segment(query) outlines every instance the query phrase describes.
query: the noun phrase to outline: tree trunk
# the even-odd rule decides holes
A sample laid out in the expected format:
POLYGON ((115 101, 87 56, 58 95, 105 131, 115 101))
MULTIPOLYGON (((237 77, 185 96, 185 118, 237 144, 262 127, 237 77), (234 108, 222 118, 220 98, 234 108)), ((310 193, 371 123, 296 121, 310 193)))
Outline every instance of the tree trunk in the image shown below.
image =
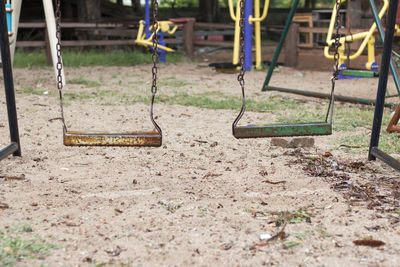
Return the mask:
POLYGON ((84 1, 78 1, 78 20, 84 22, 99 22, 101 19, 101 11, 100 6, 101 0, 86 0, 84 1))
POLYGON ((199 7, 201 11, 202 9, 202 19, 207 22, 212 22, 216 20, 217 18, 218 4, 218 0, 200 0, 199 7))
MULTIPOLYGON (((141 0, 132 0, 132 7, 134 14, 140 17, 143 16, 143 12, 142 7, 140 1, 141 0)), ((149 1, 151 0, 147 0, 149 1)))
POLYGON ((305 8, 310 9, 314 9, 316 5, 316 0, 306 0, 305 3, 305 8))

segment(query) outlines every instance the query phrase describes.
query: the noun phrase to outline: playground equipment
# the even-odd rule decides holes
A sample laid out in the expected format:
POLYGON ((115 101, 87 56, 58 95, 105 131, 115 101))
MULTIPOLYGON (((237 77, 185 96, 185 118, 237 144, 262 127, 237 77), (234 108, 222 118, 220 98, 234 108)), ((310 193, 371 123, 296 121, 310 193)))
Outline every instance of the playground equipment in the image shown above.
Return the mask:
MULTIPOLYGON (((298 123, 288 124, 258 125, 250 124, 252 125, 240 126, 238 124, 245 111, 245 95, 244 76, 245 72, 244 65, 244 41, 243 43, 244 35, 244 18, 243 20, 244 13, 243 0, 241 0, 241 16, 240 22, 241 34, 240 36, 241 40, 240 44, 241 52, 241 68, 238 79, 242 92, 242 107, 239 114, 232 124, 233 135, 237 138, 247 138, 270 137, 295 136, 318 135, 330 135, 332 132, 332 125, 334 102, 334 96, 335 82, 338 77, 339 51, 338 53, 339 43, 340 16, 339 12, 340 6, 340 0, 336 0, 336 10, 335 27, 336 31, 334 47, 335 47, 335 56, 334 58, 336 67, 332 78, 331 79, 331 95, 325 121, 321 122, 298 123)), ((294 5, 297 7, 299 0, 295 0, 294 5)))
POLYGON ((154 51, 152 39, 153 41, 153 35, 156 34, 159 40, 158 43, 158 47, 157 52, 159 55, 160 62, 164 63, 166 60, 166 52, 174 52, 175 50, 166 46, 164 39, 164 33, 169 33, 167 34, 173 35, 179 27, 172 21, 158 21, 157 29, 155 32, 153 29, 154 25, 150 26, 150 13, 149 0, 145 0, 145 21, 141 20, 139 23, 139 28, 136 40, 135 39, 135 44, 141 45, 149 48, 154 51))
POLYGON ((260 17, 260 0, 246 1, 243 3, 241 1, 237 1, 236 8, 236 13, 235 10, 233 0, 228 0, 230 16, 235 23, 235 26, 233 56, 232 63, 214 63, 209 66, 215 67, 218 71, 225 72, 240 70, 239 60, 240 48, 240 34, 241 30, 240 25, 240 15, 241 9, 240 2, 244 5, 244 15, 245 19, 244 26, 244 48, 245 52, 244 67, 245 71, 250 71, 252 64, 252 45, 253 23, 254 25, 255 47, 255 68, 262 71, 263 67, 261 52, 261 22, 265 20, 267 16, 269 7, 269 0, 265 0, 262 14, 260 17), (253 5, 254 7, 254 15, 253 12, 253 5))
MULTIPOLYGON (((329 99, 331 96, 331 94, 288 88, 273 86, 269 85, 271 79, 273 74, 273 71, 277 63, 277 60, 280 54, 283 44, 285 40, 291 24, 299 2, 298 0, 294 0, 284 27, 284 29, 277 46, 274 55, 267 73, 267 75, 262 88, 262 91, 265 91, 269 90, 301 95, 303 96, 319 98, 324 98, 329 99)), ((370 105, 375 104, 375 100, 371 99, 367 99, 347 96, 335 95, 334 97, 336 101, 363 104, 370 105)), ((379 34, 382 40, 384 40, 383 37, 384 33, 374 0, 369 0, 370 7, 373 15, 376 26, 378 29, 379 34)), ((400 94, 400 80, 393 59, 390 62, 390 67, 396 87, 399 96, 400 94)), ((385 103, 384 106, 393 106, 393 103, 385 103)), ((341 37, 342 42, 344 41, 341 37)), ((342 2, 343 0, 339 1, 342 2)))
POLYGON ((10 2, 10 0, 8 0, 6 4, 5 5, 6 11, 6 15, 8 30, 8 35, 9 37, 13 35, 12 26, 12 13, 13 11, 12 6, 10 2))
POLYGON ((60 104, 60 109, 63 128, 63 137, 64 145, 69 146, 153 146, 157 147, 162 145, 162 133, 161 129, 155 121, 153 115, 153 108, 156 92, 157 94, 157 67, 156 63, 158 59, 158 38, 157 34, 159 24, 157 20, 157 11, 158 5, 157 0, 153 0, 153 20, 152 31, 153 29, 152 40, 153 53, 152 57, 153 61, 152 74, 152 86, 151 90, 152 94, 150 109, 150 118, 155 130, 144 132, 126 132, 120 133, 98 132, 94 132, 72 131, 68 130, 65 121, 63 102, 63 80, 62 73, 63 65, 61 59, 61 7, 60 9, 61 0, 56 0, 56 36, 57 42, 56 46, 57 54, 57 68, 58 72, 57 79, 57 87, 59 92, 60 104))
POLYGON ((7 0, 5 4, 6 11, 6 15, 8 30, 9 42, 10 46, 11 62, 13 62, 14 55, 18 28, 21 5, 22 0, 13 0, 11 3, 11 0, 7 0))
MULTIPOLYGON (((255 66, 258 70, 262 69, 261 44, 261 22, 265 20, 267 16, 268 12, 269 4, 269 0, 265 0, 264 5, 262 16, 260 16, 260 0, 254 0, 254 16, 253 13, 253 1, 244 1, 244 16, 245 20, 244 25, 244 46, 245 56, 244 67, 245 71, 249 71, 251 67, 252 63, 252 33, 253 35, 252 25, 254 22, 255 46, 255 59, 256 61, 255 66)), ((232 19, 235 23, 235 29, 234 44, 232 65, 239 65, 240 34, 241 30, 240 25, 240 21, 239 17, 241 8, 239 2, 237 3, 236 8, 236 15, 234 12, 234 7, 233 0, 228 0, 229 6, 230 15, 232 19)))
POLYGON ((4 0, 0 0, 0 5, 1 22, 0 29, 0 37, 1 55, 6 99, 11 143, 5 147, 0 150, 0 160, 5 158, 12 154, 15 156, 21 156, 21 148, 20 144, 19 135, 15 96, 13 78, 12 70, 10 49, 9 38, 9 29, 6 16, 6 4, 4 0))
MULTIPOLYGON (((339 49, 339 66, 340 72, 339 77, 340 79, 364 77, 373 77, 378 75, 378 65, 375 59, 375 38, 374 34, 376 29, 376 23, 373 23, 368 31, 352 34, 350 29, 351 25, 351 21, 350 14, 348 14, 347 25, 348 23, 348 31, 346 35, 341 37, 340 40, 341 47, 339 49), (367 45, 368 49, 368 61, 365 66, 366 70, 354 70, 350 69, 350 62, 358 58, 364 50, 367 45), (351 43, 357 40, 363 40, 361 44, 355 53, 351 55, 351 43)), ((329 52, 329 48, 334 41, 332 39, 333 26, 335 18, 335 7, 332 12, 332 16, 326 40, 326 45, 324 49, 324 57, 331 59, 334 57, 329 52)), ((389 0, 383 0, 383 5, 379 13, 379 19, 382 19, 388 8, 389 4, 389 0)), ((341 0, 341 5, 347 1, 345 0, 341 0)), ((348 13, 350 10, 350 6, 348 3, 348 13)))
POLYGON ((391 0, 390 2, 387 22, 385 35, 384 38, 384 46, 382 58, 381 65, 375 109, 372 129, 371 138, 369 149, 368 160, 374 160, 379 159, 393 168, 400 171, 400 162, 396 159, 379 149, 379 142, 382 120, 384 107, 385 97, 385 93, 387 85, 388 79, 389 67, 391 59, 392 47, 393 39, 395 31, 396 15, 397 14, 398 0, 391 0))
MULTIPOLYGON (((19 22, 22 3, 22 0, 7 0, 6 3, 7 19, 9 36, 10 50, 11 58, 11 62, 13 62, 15 51, 16 45, 19 26, 19 22)), ((47 32, 49 39, 50 45, 54 71, 56 79, 58 71, 56 64, 57 60, 57 56, 56 45, 57 41, 55 37, 56 33, 55 34, 56 29, 55 25, 54 12, 52 0, 42 0, 46 21, 47 32)), ((63 81, 65 81, 64 76, 64 71, 62 71, 63 81)))

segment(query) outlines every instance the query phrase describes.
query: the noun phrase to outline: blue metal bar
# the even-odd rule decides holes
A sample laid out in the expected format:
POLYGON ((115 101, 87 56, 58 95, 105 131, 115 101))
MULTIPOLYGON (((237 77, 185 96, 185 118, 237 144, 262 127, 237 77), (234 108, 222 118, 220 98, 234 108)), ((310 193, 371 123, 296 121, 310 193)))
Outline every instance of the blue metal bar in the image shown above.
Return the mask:
POLYGON ((6 13, 8 29, 8 32, 12 32, 12 6, 11 4, 7 4, 5 5, 6 9, 6 13))
POLYGON ((250 71, 252 63, 252 26, 250 23, 250 18, 253 14, 253 0, 245 0, 245 15, 244 36, 245 41, 244 48, 245 58, 244 67, 245 71, 250 71))
POLYGON ((146 0, 145 3, 145 28, 146 38, 149 38, 150 36, 149 25, 150 27, 150 10, 149 1, 151 0, 146 0))

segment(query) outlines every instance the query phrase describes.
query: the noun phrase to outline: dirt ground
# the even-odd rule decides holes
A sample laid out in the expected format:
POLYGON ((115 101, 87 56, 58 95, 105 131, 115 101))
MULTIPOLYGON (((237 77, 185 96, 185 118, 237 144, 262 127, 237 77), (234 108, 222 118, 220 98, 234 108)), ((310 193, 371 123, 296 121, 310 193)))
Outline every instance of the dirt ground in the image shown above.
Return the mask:
MULTIPOLYGON (((315 137, 315 147, 291 149, 272 146, 270 139, 236 140, 231 133, 231 124, 239 110, 215 110, 157 103, 154 112, 163 132, 163 146, 159 148, 99 147, 63 147, 58 101, 52 68, 14 69, 23 158, 10 157, 0 162, 0 223, 1 232, 23 223, 30 224, 33 232, 20 234, 22 239, 35 235, 59 247, 46 256, 18 261, 18 266, 89 266, 93 264, 149 266, 400 266, 400 179, 398 173, 379 162, 368 162, 365 154, 355 155, 335 149, 334 141, 345 133, 339 131, 330 136, 315 137), (377 247, 355 245, 356 239, 363 244, 378 245, 381 240, 385 244, 377 247)), ((93 96, 83 100, 70 98, 65 108, 67 124, 71 129, 88 130, 136 130, 150 128, 147 104, 130 102, 111 93, 109 98, 99 95, 85 85, 69 83, 64 92, 86 93, 93 96)), ((177 93, 173 83, 167 84, 167 80, 187 81, 180 89, 191 95, 218 92, 234 96, 241 96, 235 75, 218 73, 201 63, 168 64, 160 66, 160 95, 168 96, 177 93)), ((151 65, 132 67, 105 67, 66 69, 67 79, 86 79, 100 82, 98 89, 120 92, 134 91, 149 98, 151 65)), ((282 68, 273 76, 272 85, 328 92, 330 88, 330 72, 304 71, 282 68)), ((360 97, 375 98, 378 79, 338 81, 337 93, 360 97)), ((246 83, 249 99, 278 93, 260 93, 266 72, 246 73, 246 83)), ((4 103, 1 118, 0 138, 3 147, 7 142, 8 136, 4 103)), ((265 120, 269 113, 248 112, 243 121, 265 120)), ((369 129, 354 129, 369 135, 369 129)))

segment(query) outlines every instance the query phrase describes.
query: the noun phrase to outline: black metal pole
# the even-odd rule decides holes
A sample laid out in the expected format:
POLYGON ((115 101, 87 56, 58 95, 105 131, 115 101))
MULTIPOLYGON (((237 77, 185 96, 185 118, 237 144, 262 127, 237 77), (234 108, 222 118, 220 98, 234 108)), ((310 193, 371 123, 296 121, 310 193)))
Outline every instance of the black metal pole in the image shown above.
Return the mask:
POLYGON ((387 87, 388 75, 391 57, 392 45, 394 34, 398 2, 398 0, 391 0, 389 5, 388 20, 386 27, 385 39, 380 71, 378 87, 372 130, 371 138, 368 157, 369 160, 374 160, 377 158, 371 153, 372 147, 378 147, 381 128, 382 119, 384 107, 386 87, 387 87))
MULTIPOLYGON (((380 20, 378 11, 375 4, 374 0, 369 0, 370 4, 370 6, 378 31, 382 41, 383 40, 385 39, 385 34, 384 29, 380 20)), ((395 83, 398 94, 399 97, 400 95, 400 79, 394 62, 393 59, 391 59, 390 64, 390 69, 392 73, 393 78, 395 83)))
POLYGON ((17 114, 15 98, 13 78, 10 51, 9 43, 8 30, 6 16, 5 4, 6 4, 5 0, 1 0, 0 3, 1 24, 0 27, 0 39, 1 53, 4 82, 8 116, 11 142, 18 144, 18 150, 13 153, 14 156, 21 156, 21 152, 19 136, 17 114))

